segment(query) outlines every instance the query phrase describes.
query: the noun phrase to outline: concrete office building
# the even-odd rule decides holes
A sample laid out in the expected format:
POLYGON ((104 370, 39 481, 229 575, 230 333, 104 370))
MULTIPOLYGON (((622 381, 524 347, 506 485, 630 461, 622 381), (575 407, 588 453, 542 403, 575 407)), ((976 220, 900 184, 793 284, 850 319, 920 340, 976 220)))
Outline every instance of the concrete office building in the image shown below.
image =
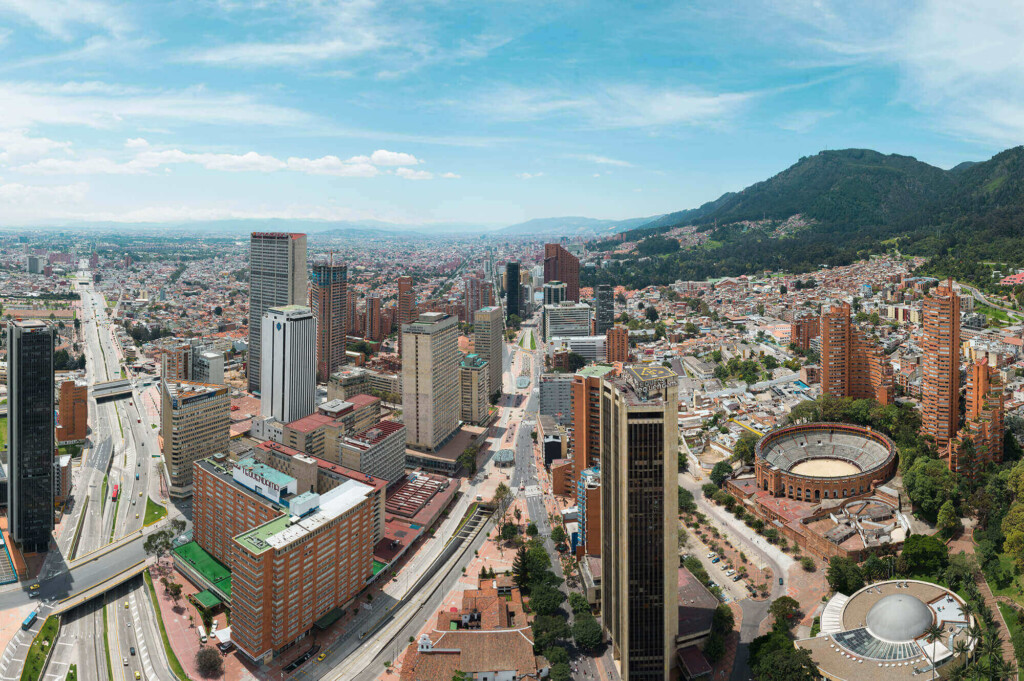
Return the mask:
POLYGON ((567 285, 566 299, 575 302, 580 302, 579 279, 579 259, 559 244, 555 243, 545 244, 544 273, 544 282, 561 281, 567 285))
POLYGON ((415 298, 413 288, 413 281, 411 277, 407 276, 398 277, 397 283, 398 287, 398 308, 397 323, 399 331, 399 355, 402 356, 403 348, 403 339, 402 329, 404 325, 412 322, 414 318, 415 307, 415 298))
POLYGON ((960 300, 950 280, 934 288, 923 303, 923 400, 922 434, 932 436, 939 451, 943 451, 956 434, 959 422, 960 354, 960 300))
POLYGON ((546 354, 550 357, 557 352, 570 352, 578 354, 585 358, 588 363, 607 361, 607 338, 603 334, 595 336, 555 337, 549 340, 546 349, 546 354))
POLYGON ((622 377, 603 381, 601 392, 601 441, 602 625, 612 641, 612 651, 624 679, 659 681, 671 678, 676 662, 676 639, 679 625, 678 578, 678 521, 674 490, 678 487, 677 375, 662 366, 627 366, 622 377))
POLYGON ((495 306, 482 307, 474 313, 474 348, 476 353, 488 363, 488 388, 492 395, 502 392, 503 384, 503 364, 504 344, 503 340, 504 326, 500 308, 495 306))
POLYGON ((475 353, 464 356, 459 366, 460 396, 460 419, 465 423, 479 425, 485 422, 488 416, 489 376, 487 361, 475 353))
POLYGON ((247 365, 248 389, 252 392, 259 392, 262 387, 261 373, 262 351, 262 320, 265 313, 272 307, 306 304, 308 284, 306 235, 299 233, 255 232, 251 234, 250 249, 249 339, 247 365))
POLYGON ((42 274, 44 265, 43 260, 41 257, 33 255, 29 255, 27 259, 27 272, 30 274, 42 274))
POLYGON ((75 380, 61 382, 58 401, 58 424, 56 430, 56 440, 60 444, 84 442, 88 434, 88 386, 85 381, 75 380))
POLYGON ((178 381, 190 380, 192 360, 192 344, 187 341, 174 339, 168 339, 160 350, 161 378, 165 380, 178 381))
POLYGON ((855 399, 873 399, 884 405, 891 404, 893 400, 893 375, 892 368, 879 344, 870 338, 852 322, 850 304, 842 303, 823 309, 820 320, 820 332, 821 346, 820 357, 822 394, 838 397, 851 397, 855 399))
POLYGON ((54 329, 46 323, 36 320, 10 321, 7 326, 8 349, 7 360, 8 416, 8 488, 7 511, 10 535, 21 547, 24 552, 42 552, 48 550, 54 524, 55 467, 54 462, 54 329))
POLYGON ((506 264, 505 282, 506 292, 506 321, 514 315, 521 318, 521 294, 520 271, 520 263, 517 261, 511 261, 506 264))
POLYGON ((172 497, 187 497, 193 493, 193 463, 216 454, 228 452, 230 436, 230 396, 227 386, 164 380, 161 384, 162 401, 161 408, 161 435, 163 439, 163 452, 171 482, 170 493, 172 497))
POLYGON ((573 375, 566 373, 545 373, 540 375, 539 386, 539 413, 546 416, 550 416, 560 423, 564 424, 570 422, 572 415, 572 395, 571 388, 573 381, 573 375))
POLYGON ((407 430, 407 442, 410 447, 433 452, 441 447, 458 430, 460 393, 458 367, 459 363, 457 318, 438 312, 422 313, 417 320, 402 327, 403 347, 402 372, 403 417, 407 430))
POLYGON ((347 321, 347 269, 346 265, 329 262, 321 262, 313 265, 310 286, 310 309, 316 320, 317 330, 316 355, 317 361, 316 369, 317 381, 326 384, 331 374, 339 368, 347 363, 346 349, 347 321))
POLYGON ((340 464, 344 467, 386 480, 389 484, 401 480, 404 476, 405 461, 406 429, 404 425, 396 421, 380 421, 371 427, 354 434, 339 439, 340 464))
POLYGON ((623 326, 613 326, 606 331, 606 360, 609 362, 628 362, 630 346, 628 329, 623 326))
POLYGON ((591 308, 584 303, 576 303, 568 300, 556 305, 544 305, 544 338, 548 340, 557 337, 566 337, 589 336, 591 331, 591 308))
POLYGON ((560 281, 547 282, 543 286, 543 301, 544 305, 556 305, 566 300, 566 293, 567 287, 565 283, 560 281))
POLYGON ((288 423, 312 414, 315 409, 316 391, 316 349, 316 321, 309 309, 298 305, 269 308, 262 321, 263 335, 262 348, 264 368, 261 379, 261 417, 288 423))
POLYGON ((190 380, 201 383, 224 384, 224 353, 206 350, 193 351, 190 380))
POLYGON ((465 290, 464 298, 465 312, 465 319, 471 322, 474 318, 474 313, 479 309, 493 305, 494 299, 493 292, 493 288, 489 280, 475 274, 464 278, 465 290))
POLYGON ((322 494, 299 489, 295 478, 247 457, 234 465, 224 457, 197 463, 197 495, 195 511, 196 542, 231 568, 232 641, 250 662, 264 665, 312 630, 315 623, 339 608, 347 607, 372 577, 375 490, 372 485, 349 479, 322 494))
POLYGON ((595 287, 595 324, 594 333, 598 335, 604 335, 614 324, 614 295, 612 286, 605 284, 600 284, 595 287))

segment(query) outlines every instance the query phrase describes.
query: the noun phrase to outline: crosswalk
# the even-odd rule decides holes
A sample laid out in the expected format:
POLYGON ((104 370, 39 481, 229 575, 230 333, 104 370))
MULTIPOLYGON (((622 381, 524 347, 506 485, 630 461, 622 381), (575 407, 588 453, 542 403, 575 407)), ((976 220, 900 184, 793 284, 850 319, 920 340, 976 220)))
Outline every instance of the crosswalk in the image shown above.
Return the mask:
POLYGON ((19 661, 25 659, 34 636, 41 626, 41 619, 37 618, 35 625, 28 631, 19 629, 8 644, 0 658, 0 681, 19 681, 21 672, 19 661))

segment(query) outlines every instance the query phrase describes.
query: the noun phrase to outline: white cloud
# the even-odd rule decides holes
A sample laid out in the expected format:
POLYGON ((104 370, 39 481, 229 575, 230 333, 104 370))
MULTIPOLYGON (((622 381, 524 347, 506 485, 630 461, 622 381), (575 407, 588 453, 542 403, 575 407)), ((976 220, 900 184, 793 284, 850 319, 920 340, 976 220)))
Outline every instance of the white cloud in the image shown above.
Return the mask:
POLYGON ((433 179, 434 175, 430 172, 411 169, 410 168, 400 167, 395 170, 396 176, 406 179, 413 180, 428 180, 433 179))
POLYGON ((290 170, 316 175, 331 175, 345 177, 374 177, 380 172, 375 166, 359 160, 366 157, 354 157, 346 161, 334 156, 327 156, 316 159, 298 158, 288 158, 287 165, 290 170))
POLYGON ((17 183, 8 183, 0 185, 0 205, 8 207, 24 207, 34 208, 56 204, 78 203, 84 199, 88 191, 88 183, 78 183, 70 185, 46 186, 28 185, 17 183))
POLYGON ((116 35, 124 33, 131 28, 118 8, 96 0, 0 0, 0 13, 17 15, 34 24, 53 36, 66 40, 72 38, 72 27, 79 25, 96 27, 116 35))
POLYGON ((383 47, 385 43, 372 32, 356 30, 350 39, 288 43, 265 43, 255 42, 234 44, 203 50, 184 56, 181 61, 223 66, 268 66, 303 65, 311 62, 351 57, 383 47))
POLYGON ((525 172, 517 173, 516 176, 517 178, 527 180, 537 178, 542 176, 545 174, 542 172, 533 173, 525 172))
POLYGON ((0 163, 23 162, 43 158, 55 151, 71 152, 71 143, 55 141, 44 137, 29 137, 26 130, 0 130, 0 163))
POLYGON ((622 160, 615 159, 603 156, 590 154, 579 154, 575 155, 570 155, 570 157, 601 165, 609 165, 621 167, 633 167, 632 163, 622 160))
POLYGON ((376 150, 369 156, 369 161, 375 165, 382 166, 403 166, 416 165, 423 162, 411 154, 384 150, 376 150))
POLYGON ((804 111, 798 111, 784 116, 778 121, 777 125, 782 129, 794 132, 801 133, 807 132, 814 128, 819 122, 835 115, 837 111, 809 110, 804 111))
POLYGON ((145 139, 140 137, 141 138, 130 138, 125 141, 125 147, 130 148, 144 148, 149 146, 149 142, 145 139))
POLYGON ((439 175, 443 179, 460 179, 461 175, 451 172, 446 172, 439 175))
POLYGON ((264 103, 249 95, 230 93, 212 93, 202 86, 180 90, 144 90, 99 82, 82 83, 0 82, 0 119, 6 127, 28 127, 39 124, 56 125, 72 125, 100 128, 117 128, 127 120, 136 120, 151 124, 155 121, 178 121, 193 124, 283 126, 308 125, 312 120, 310 116, 297 110, 264 103))

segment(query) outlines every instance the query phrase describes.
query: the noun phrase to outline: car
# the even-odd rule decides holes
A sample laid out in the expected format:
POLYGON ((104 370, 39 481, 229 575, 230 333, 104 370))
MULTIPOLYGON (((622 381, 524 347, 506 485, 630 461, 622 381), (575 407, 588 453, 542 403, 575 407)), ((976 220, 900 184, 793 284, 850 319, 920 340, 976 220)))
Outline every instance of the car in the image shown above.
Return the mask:
POLYGON ((136 505, 137 501, 138 500, 134 499, 133 498, 132 503, 133 506, 136 505))
POLYGON ((734 576, 732 581, 736 582, 740 580, 742 578, 738 574, 734 576))
POLYGON ((135 656, 136 654, 135 648, 133 646, 131 647, 130 648, 130 654, 131 656, 135 656))
POLYGON ((783 579, 781 576, 779 579, 779 585, 783 585, 783 579))
POLYGON ((720 562, 720 558, 718 558, 717 556, 711 560, 711 563, 714 564, 720 562))
POLYGON ((317 661, 319 662, 324 660, 326 658, 327 654, 325 651, 324 653, 322 653, 317 657, 317 661))
POLYGON ((40 585, 39 583, 35 583, 30 586, 30 590, 32 591, 36 591, 40 589, 40 585))
POLYGON ((139 514, 137 512, 135 515, 136 520, 137 519, 139 518, 139 514))
POLYGON ((141 679, 141 677, 140 672, 136 670, 134 673, 134 678, 137 680, 141 679))
POLYGON ((140 491, 138 496, 139 496, 140 499, 143 495, 143 492, 140 491))
POLYGON ((715 556, 714 552, 710 552, 707 554, 707 558, 710 558, 708 559, 715 557, 715 556))
POLYGON ((127 657, 125 657, 124 656, 123 661, 124 666, 128 666, 129 662, 127 657))
POLYGON ((129 608, 129 603, 130 602, 126 601, 124 603, 124 608, 127 609, 129 608))
POLYGON ((37 591, 30 591, 29 596, 31 598, 38 598, 41 594, 37 591))

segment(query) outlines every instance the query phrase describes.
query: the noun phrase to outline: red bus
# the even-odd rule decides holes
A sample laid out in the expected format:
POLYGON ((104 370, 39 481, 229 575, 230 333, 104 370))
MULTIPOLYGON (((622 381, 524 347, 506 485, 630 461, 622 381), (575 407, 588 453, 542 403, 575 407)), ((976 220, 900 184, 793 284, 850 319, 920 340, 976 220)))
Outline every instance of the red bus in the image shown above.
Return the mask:
POLYGON ((112 501, 116 501, 118 497, 119 490, 119 486, 120 485, 116 484, 113 486, 112 497, 112 501))

